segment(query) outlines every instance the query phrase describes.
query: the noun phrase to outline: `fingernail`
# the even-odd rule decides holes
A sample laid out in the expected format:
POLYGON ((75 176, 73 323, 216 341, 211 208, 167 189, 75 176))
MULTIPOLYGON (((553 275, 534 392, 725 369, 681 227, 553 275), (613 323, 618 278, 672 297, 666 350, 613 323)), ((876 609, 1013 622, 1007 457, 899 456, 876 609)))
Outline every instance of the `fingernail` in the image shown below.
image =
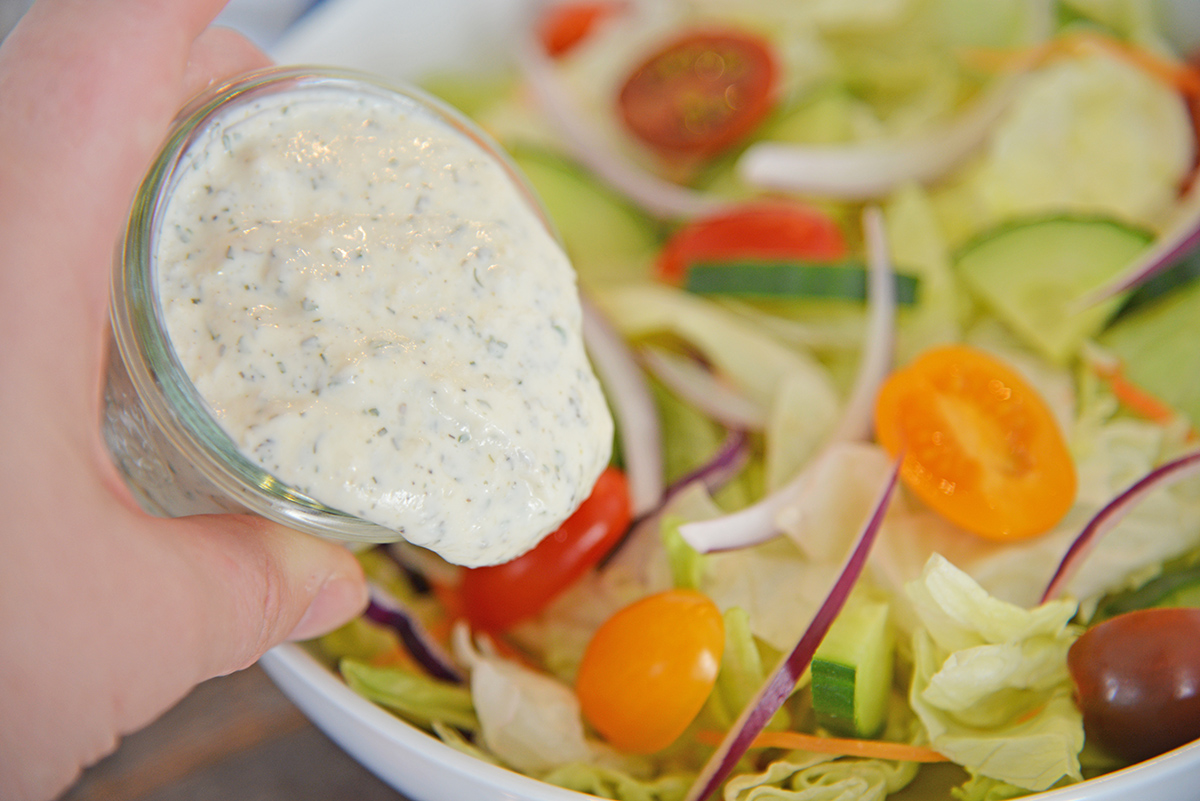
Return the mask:
POLYGON ((288 638, 291 641, 307 640, 332 631, 362 612, 367 603, 367 592, 365 584, 360 580, 354 580, 344 577, 335 576, 327 580, 318 591, 316 595, 288 638))

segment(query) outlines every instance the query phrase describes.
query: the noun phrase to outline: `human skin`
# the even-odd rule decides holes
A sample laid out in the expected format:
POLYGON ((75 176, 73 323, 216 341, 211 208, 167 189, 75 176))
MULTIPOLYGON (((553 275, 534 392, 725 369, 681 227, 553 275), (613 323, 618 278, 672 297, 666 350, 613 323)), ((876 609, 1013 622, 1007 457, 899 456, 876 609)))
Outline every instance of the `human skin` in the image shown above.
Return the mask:
POLYGON ((222 515, 163 520, 139 510, 106 455, 99 425, 107 333, 108 287, 112 258, 132 195, 182 102, 214 80, 268 63, 264 55, 235 33, 207 28, 222 0, 40 0, 0 48, 0 388, 0 687, 0 799, 45 799, 59 794, 89 765, 114 749, 121 736, 145 726, 203 680, 245 668, 276 643, 323 634, 358 613, 367 603, 361 568, 346 549, 248 516, 222 515))

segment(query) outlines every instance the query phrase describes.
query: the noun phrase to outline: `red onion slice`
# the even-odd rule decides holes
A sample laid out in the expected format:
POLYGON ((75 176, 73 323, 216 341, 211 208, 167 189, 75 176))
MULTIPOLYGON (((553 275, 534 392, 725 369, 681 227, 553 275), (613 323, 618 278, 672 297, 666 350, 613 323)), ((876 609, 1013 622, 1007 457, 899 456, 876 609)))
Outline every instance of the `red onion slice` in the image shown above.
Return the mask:
POLYGON ((638 166, 614 150, 576 108, 556 75, 556 67, 536 38, 533 26, 528 25, 517 48, 517 61, 532 92, 550 122, 557 130, 574 158, 587 167, 600 179, 641 206, 647 213, 660 218, 685 218, 716 213, 729 204, 724 200, 669 182, 638 166))
POLYGON ((466 676, 441 646, 426 630, 419 620, 397 600, 376 584, 370 583, 369 588, 369 602, 364 616, 374 622, 394 630, 416 662, 433 678, 458 684, 465 682, 466 676))
POLYGON ((1085 558, 1102 536, 1117 525, 1131 510, 1153 490, 1169 486, 1183 479, 1200 473, 1200 449, 1162 464, 1132 485, 1102 508, 1085 527, 1069 547, 1044 592, 1041 599, 1043 603, 1059 595, 1085 558))
POLYGON ((609 400, 616 418, 631 495, 632 515, 637 518, 657 508, 662 497, 664 484, 661 428, 654 399, 633 353, 599 310, 586 298, 581 298, 583 311, 583 335, 588 352, 609 400))
POLYGON ((710 460, 703 465, 674 481, 666 490, 660 508, 687 486, 697 481, 702 482, 706 490, 710 494, 717 492, 736 476, 744 467, 750 457, 749 436, 745 430, 731 430, 722 445, 710 460))
POLYGON ((881 494, 870 517, 863 527, 830 592, 790 654, 783 660, 739 717, 708 761, 686 796, 684 801, 703 801, 720 786, 772 717, 784 703, 809 665, 815 652, 842 608, 864 567, 871 548, 878 534, 896 486, 902 458, 895 460, 890 477, 881 494))
MULTIPOLYGON (((836 427, 822 450, 809 464, 817 463, 832 444, 853 439, 865 439, 869 434, 873 405, 879 387, 891 366, 896 310, 895 288, 886 233, 882 215, 876 207, 869 207, 864 211, 863 224, 868 256, 868 330, 854 388, 836 427)), ((778 514, 802 493, 809 480, 810 468, 805 468, 784 486, 755 503, 735 513, 711 520, 691 522, 681 526, 680 533, 690 546, 703 553, 753 546, 777 536, 780 530, 776 522, 778 514)))
POLYGON ((1079 298, 1076 302, 1078 308, 1083 309, 1096 305, 1118 294, 1135 288, 1169 267, 1200 244, 1200 185, 1194 185, 1181 206, 1175 223, 1123 272, 1107 284, 1079 298))

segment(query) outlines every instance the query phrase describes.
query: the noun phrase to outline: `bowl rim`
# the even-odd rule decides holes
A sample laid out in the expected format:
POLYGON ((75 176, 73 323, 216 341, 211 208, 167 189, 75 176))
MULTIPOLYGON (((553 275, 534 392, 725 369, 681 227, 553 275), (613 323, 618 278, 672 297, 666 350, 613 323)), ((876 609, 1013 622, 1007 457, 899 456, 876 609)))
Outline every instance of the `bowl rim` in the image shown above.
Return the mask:
MULTIPOLYGON (((272 649, 258 663, 287 697, 304 711, 311 721, 348 751, 353 751, 324 719, 312 714, 310 701, 319 698, 343 710, 348 718, 383 736, 398 747, 409 749, 429 762, 441 764, 454 773, 471 775, 518 801, 594 801, 595 796, 549 784, 507 768, 486 762, 454 748, 355 692, 332 670, 299 644, 285 643, 272 649), (301 694, 300 689, 309 691, 309 695, 301 694)), ((1082 782, 1023 797, 1037 801, 1088 801, 1102 788, 1112 798, 1129 796, 1119 794, 1145 790, 1146 774, 1162 772, 1156 778, 1162 780, 1183 774, 1200 775, 1200 739, 1161 755, 1082 782)))

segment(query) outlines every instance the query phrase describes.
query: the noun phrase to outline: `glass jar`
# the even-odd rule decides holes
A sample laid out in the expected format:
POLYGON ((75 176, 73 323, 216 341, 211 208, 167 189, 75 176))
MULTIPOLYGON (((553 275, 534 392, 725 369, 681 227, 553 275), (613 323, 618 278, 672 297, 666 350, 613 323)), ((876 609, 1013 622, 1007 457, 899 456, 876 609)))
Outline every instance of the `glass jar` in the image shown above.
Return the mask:
POLYGON ((400 533, 328 506, 285 483, 245 456, 222 428, 189 377, 172 347, 157 291, 155 253, 165 207, 187 166, 189 149, 232 111, 276 93, 332 90, 386 100, 437 119, 472 142, 500 164, 548 230, 553 230, 542 208, 510 160, 492 140, 465 117, 439 101, 412 88, 392 86, 371 77, 341 70, 272 68, 245 76, 207 91, 183 110, 135 197, 113 274, 111 308, 112 335, 103 410, 103 426, 106 445, 138 502, 151 514, 172 517, 203 513, 252 512, 302 531, 342 540, 372 542, 400 540, 400 533))

